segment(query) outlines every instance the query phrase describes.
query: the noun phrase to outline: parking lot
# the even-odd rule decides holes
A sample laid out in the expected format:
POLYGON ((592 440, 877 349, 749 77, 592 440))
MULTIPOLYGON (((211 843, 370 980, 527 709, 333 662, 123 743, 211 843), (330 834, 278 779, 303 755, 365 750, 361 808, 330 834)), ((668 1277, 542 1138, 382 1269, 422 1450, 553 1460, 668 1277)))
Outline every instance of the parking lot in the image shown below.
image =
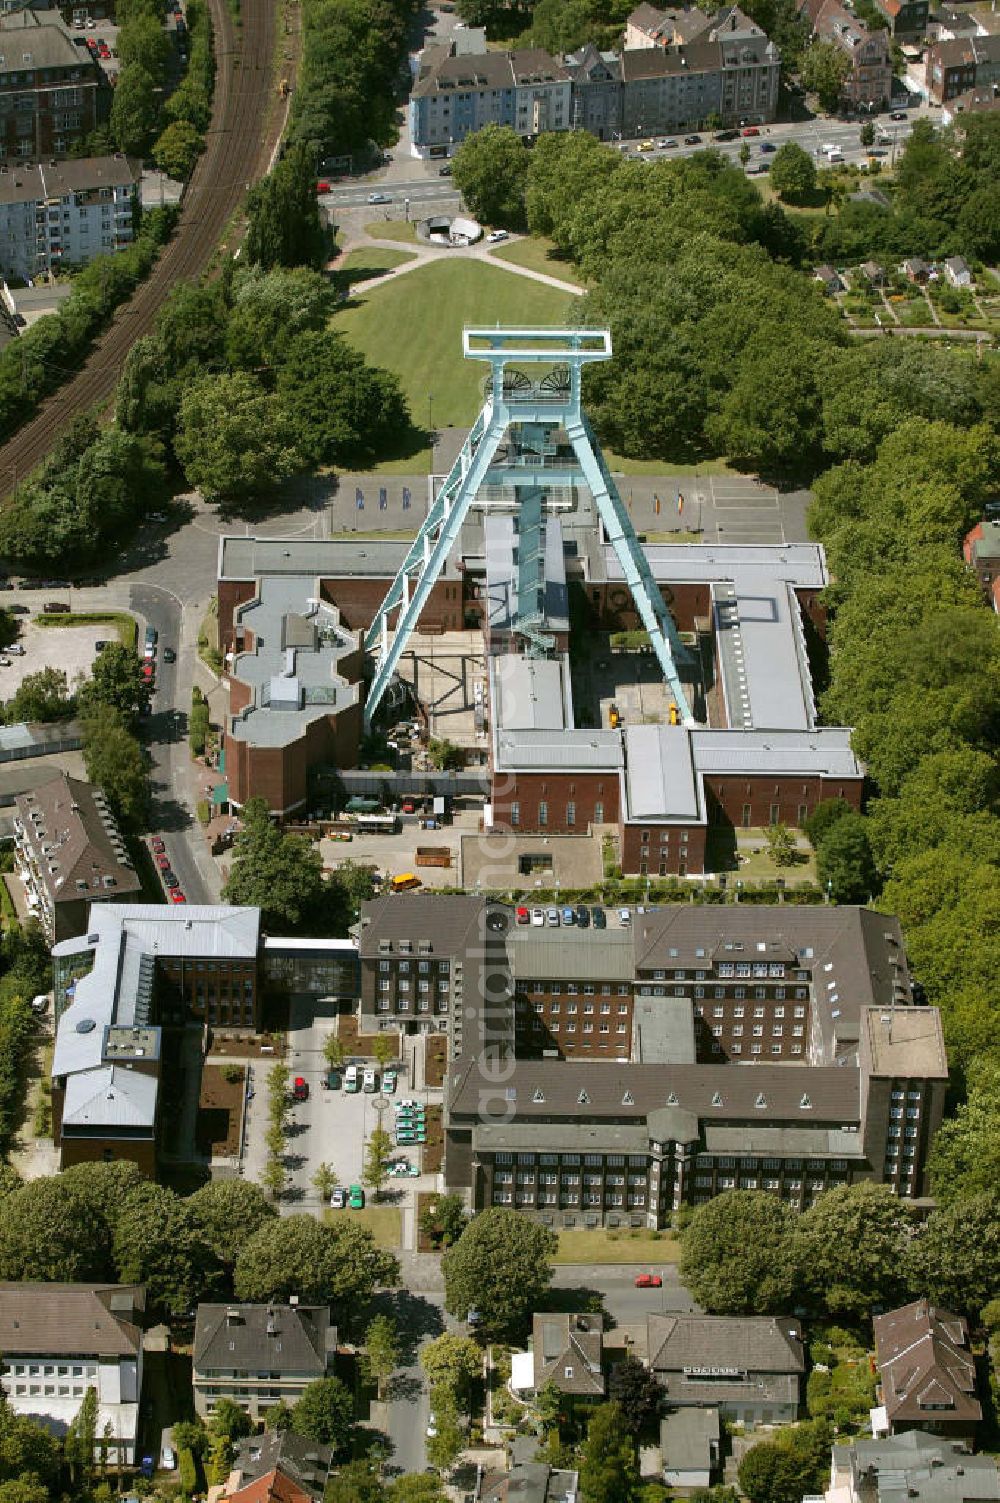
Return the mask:
POLYGON ((353 835, 350 842, 322 839, 320 846, 324 867, 329 871, 345 861, 374 866, 385 877, 411 871, 419 876, 423 885, 429 888, 458 885, 460 880, 460 848, 463 834, 478 830, 481 811, 458 811, 450 824, 434 830, 421 829, 418 816, 400 815, 400 829, 394 834, 362 833, 353 835), (415 859, 417 846, 446 852, 451 861, 447 866, 418 866, 415 859))
POLYGON ((0 658, 9 659, 9 664, 0 665, 0 698, 9 699, 15 694, 26 677, 47 668, 53 668, 65 672, 71 691, 77 680, 89 675, 96 653, 96 643, 100 640, 118 640, 114 625, 106 623, 84 626, 46 627, 36 624, 29 616, 19 618, 20 632, 15 645, 23 648, 23 654, 11 653, 9 648, 0 654, 0 658))

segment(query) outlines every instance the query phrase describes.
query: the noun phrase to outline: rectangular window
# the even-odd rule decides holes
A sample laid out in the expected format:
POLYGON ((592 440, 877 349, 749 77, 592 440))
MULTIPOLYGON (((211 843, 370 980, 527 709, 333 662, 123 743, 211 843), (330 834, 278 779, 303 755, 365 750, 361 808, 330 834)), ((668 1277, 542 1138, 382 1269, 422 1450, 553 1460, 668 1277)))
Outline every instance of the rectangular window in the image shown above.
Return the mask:
POLYGON ((518 827, 520 824, 520 808, 519 801, 512 801, 510 805, 510 823, 512 827, 518 827))
POLYGON ((538 804, 538 823, 541 828, 547 826, 548 820, 548 806, 546 801, 540 800, 538 804))
POLYGON ((566 825, 569 827, 574 826, 576 821, 576 806, 575 801, 568 801, 566 805, 566 825))

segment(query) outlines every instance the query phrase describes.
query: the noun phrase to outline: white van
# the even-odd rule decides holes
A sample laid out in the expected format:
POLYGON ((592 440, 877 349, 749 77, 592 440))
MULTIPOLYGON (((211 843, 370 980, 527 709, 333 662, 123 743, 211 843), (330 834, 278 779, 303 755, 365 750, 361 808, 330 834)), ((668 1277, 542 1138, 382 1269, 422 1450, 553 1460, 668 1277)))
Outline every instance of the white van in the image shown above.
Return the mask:
POLYGON ((346 1068, 344 1075, 344 1088, 347 1093, 357 1092, 359 1088, 358 1073, 357 1066, 353 1064, 349 1064, 346 1068))
POLYGON ((829 163, 843 162, 845 160, 843 151, 839 147, 832 145, 824 146, 824 153, 829 163))

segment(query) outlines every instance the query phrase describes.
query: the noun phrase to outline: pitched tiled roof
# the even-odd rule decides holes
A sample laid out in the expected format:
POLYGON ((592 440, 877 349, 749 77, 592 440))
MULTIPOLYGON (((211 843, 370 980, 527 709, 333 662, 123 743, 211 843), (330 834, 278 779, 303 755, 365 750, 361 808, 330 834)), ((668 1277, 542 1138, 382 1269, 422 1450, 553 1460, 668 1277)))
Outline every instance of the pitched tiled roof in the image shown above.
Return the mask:
POLYGON ((229 1503, 313 1503, 313 1497, 279 1469, 275 1469, 246 1486, 228 1495, 229 1503))
POLYGON ((603 1319, 600 1315, 549 1313, 534 1314, 532 1328, 534 1368, 534 1385, 537 1392, 550 1379, 562 1392, 579 1395, 604 1396, 605 1382, 602 1370, 603 1319))
POLYGON ((749 1374, 801 1374, 806 1366, 799 1322, 788 1317, 745 1317, 654 1315, 647 1318, 649 1361, 651 1368, 667 1372, 693 1368, 734 1368, 749 1374))
POLYGON ((321 1307, 233 1303, 229 1304, 199 1304, 197 1313, 192 1363, 197 1373, 216 1371, 267 1371, 325 1376, 329 1309, 321 1307))
POLYGON ((883 1391, 883 1400, 890 1425, 927 1422, 978 1423, 983 1415, 976 1395, 974 1363, 967 1349, 967 1326, 963 1318, 922 1299, 873 1319, 876 1353, 883 1391))
POLYGON ((333 1452, 331 1448, 289 1431, 275 1431, 251 1436, 241 1441, 236 1449, 233 1465, 233 1473, 239 1486, 245 1488, 277 1470, 312 1499, 321 1500, 329 1475, 333 1452))
POLYGON ((145 1308, 145 1289, 141 1286, 69 1284, 0 1283, 0 1351, 7 1357, 21 1355, 83 1355, 115 1357, 136 1355, 142 1343, 141 1329, 130 1317, 145 1308))

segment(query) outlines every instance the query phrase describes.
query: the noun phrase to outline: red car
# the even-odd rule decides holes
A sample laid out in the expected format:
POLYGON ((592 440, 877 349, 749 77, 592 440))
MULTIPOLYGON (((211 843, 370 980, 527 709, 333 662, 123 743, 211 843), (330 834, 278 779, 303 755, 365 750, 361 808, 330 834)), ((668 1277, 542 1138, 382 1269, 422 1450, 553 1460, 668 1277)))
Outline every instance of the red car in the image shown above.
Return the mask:
POLYGON ((743 137, 757 137, 760 133, 759 128, 755 126, 744 127, 741 133, 743 137))
POLYGON ((165 852, 165 844, 162 838, 156 837, 151 839, 150 843, 152 851, 156 854, 161 854, 165 852))
POLYGON ((156 855, 156 864, 161 871, 166 872, 171 869, 171 864, 169 856, 165 853, 160 853, 156 855))
POLYGON ((406 814, 413 814, 416 810, 416 803, 411 799, 405 799, 402 804, 402 812, 406 814))
POLYGON ((182 890, 178 888, 175 888, 170 891, 170 901, 176 904, 186 903, 186 897, 182 890))
POLYGON ((638 1275, 634 1281, 635 1287, 640 1288, 658 1288, 662 1287, 662 1277, 658 1274, 646 1272, 638 1275))
POLYGON ((142 665, 142 676, 147 683, 152 683, 155 670, 154 666, 151 662, 147 662, 142 665))
POLYGON ((325 180, 321 180, 316 183, 316 194, 323 194, 331 191, 331 186, 329 182, 325 180))
POLYGON ((527 925, 530 921, 530 916, 528 908, 523 906, 516 907, 516 922, 520 925, 527 925))

